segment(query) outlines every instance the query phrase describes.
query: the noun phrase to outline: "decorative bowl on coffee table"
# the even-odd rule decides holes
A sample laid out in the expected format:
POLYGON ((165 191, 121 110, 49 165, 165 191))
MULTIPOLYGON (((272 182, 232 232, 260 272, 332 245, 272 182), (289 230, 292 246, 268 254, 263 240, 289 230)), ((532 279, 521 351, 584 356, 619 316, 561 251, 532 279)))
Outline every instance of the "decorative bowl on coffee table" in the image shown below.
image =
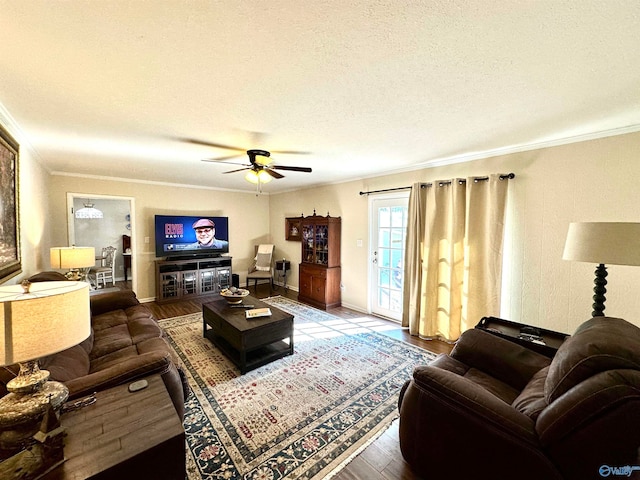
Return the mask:
POLYGON ((231 288, 229 289, 224 289, 220 291, 220 295, 224 297, 229 304, 238 304, 242 303, 243 298, 249 295, 249 291, 245 289, 235 288, 231 288))

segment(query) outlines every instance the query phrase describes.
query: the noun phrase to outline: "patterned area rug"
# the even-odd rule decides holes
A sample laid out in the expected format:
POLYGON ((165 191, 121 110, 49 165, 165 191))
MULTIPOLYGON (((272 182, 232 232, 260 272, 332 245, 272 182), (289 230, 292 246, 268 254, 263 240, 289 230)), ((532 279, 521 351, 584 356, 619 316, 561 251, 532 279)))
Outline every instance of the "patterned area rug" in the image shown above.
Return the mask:
POLYGON ((266 300, 270 305, 294 314, 294 354, 240 376, 238 369, 203 336, 201 313, 160 321, 172 345, 184 364, 194 393, 188 401, 184 424, 187 435, 188 478, 192 480, 209 479, 320 479, 332 476, 383 431, 397 416, 398 390, 410 376, 414 367, 433 358, 430 353, 376 332, 387 323, 366 318, 346 320, 280 296, 266 300))

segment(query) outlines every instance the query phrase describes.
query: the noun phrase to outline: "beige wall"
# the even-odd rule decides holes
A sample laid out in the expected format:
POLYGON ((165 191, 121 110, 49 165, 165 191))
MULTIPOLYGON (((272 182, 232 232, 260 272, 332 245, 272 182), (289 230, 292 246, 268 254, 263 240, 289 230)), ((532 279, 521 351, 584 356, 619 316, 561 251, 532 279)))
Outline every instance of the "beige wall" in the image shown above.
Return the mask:
MULTIPOLYGON (((512 181, 509 202, 509 233, 507 238, 502 316, 516 321, 571 333, 579 323, 590 317, 594 265, 563 261, 561 257, 568 225, 571 221, 640 221, 640 160, 640 132, 453 165, 415 171, 271 196, 270 211, 272 236, 279 252, 296 262, 290 283, 297 288, 297 264, 300 260, 300 243, 284 241, 284 217, 312 213, 314 207, 320 215, 330 214, 342 217, 342 262, 343 304, 364 311, 367 306, 368 239, 368 202, 366 196, 359 196, 359 191, 401 187, 415 182, 498 173, 513 172, 518 176, 512 181), (356 247, 357 239, 363 239, 363 248, 356 247)), ((625 318, 640 326, 640 267, 609 266, 606 314, 625 318)))
MULTIPOLYGON (((368 236, 368 199, 358 192, 409 185, 414 182, 497 173, 514 172, 517 176, 511 183, 502 316, 520 322, 568 332, 590 316, 594 265, 563 261, 561 257, 568 224, 572 221, 640 221, 640 163, 637 159, 640 151, 640 132, 446 166, 279 194, 259 196, 255 194, 50 175, 44 170, 10 121, 0 112, 0 120, 22 145, 20 170, 21 234, 23 273, 8 282, 13 283, 38 271, 49 269, 48 250, 50 246, 67 244, 66 192, 123 196, 136 199, 133 229, 137 289, 140 299, 152 299, 154 295, 153 215, 157 213, 223 214, 230 217, 231 251, 234 273, 239 273, 243 283, 253 252, 253 243, 275 242, 277 259, 285 257, 293 261, 288 283, 297 290, 300 242, 284 241, 284 217, 316 214, 342 217, 342 264, 343 304, 362 311, 367 310, 368 236), (363 240, 363 247, 357 247, 357 239, 363 240)), ((606 314, 625 318, 640 326, 640 294, 640 267, 609 266, 606 314)))
POLYGON ((67 192, 91 195, 110 195, 134 198, 135 211, 132 215, 132 246, 134 267, 135 289, 139 298, 144 301, 155 297, 154 214, 205 215, 223 215, 229 217, 230 254, 233 258, 233 272, 240 274, 240 281, 244 283, 247 270, 253 256, 253 244, 270 242, 269 229, 269 196, 257 196, 253 193, 242 193, 209 189, 180 187, 165 185, 125 182, 54 175, 51 179, 49 196, 53 222, 51 236, 54 243, 60 245, 66 245, 68 241, 66 211, 67 192), (147 236, 150 243, 144 243, 147 236))
POLYGON ((18 283, 35 272, 45 269, 49 263, 49 243, 48 234, 51 225, 48 198, 49 173, 41 166, 26 140, 7 112, 0 106, 0 123, 19 144, 19 176, 18 180, 19 196, 19 219, 22 271, 5 282, 11 284, 18 283))

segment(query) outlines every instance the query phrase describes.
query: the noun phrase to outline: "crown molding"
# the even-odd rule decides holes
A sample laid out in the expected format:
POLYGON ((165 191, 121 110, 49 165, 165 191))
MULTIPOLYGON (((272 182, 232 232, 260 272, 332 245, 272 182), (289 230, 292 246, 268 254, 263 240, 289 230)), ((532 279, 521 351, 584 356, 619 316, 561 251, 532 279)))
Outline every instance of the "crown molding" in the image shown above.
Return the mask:
MULTIPOLYGON (((180 188, 184 188, 208 190, 231 192, 249 194, 255 195, 255 191, 251 191, 235 189, 231 189, 208 186, 185 184, 166 182, 147 180, 105 176, 88 174, 82 174, 58 171, 52 171, 50 175, 57 176, 82 178, 96 180, 122 182, 127 183, 142 184, 180 188)), ((261 195, 269 195, 269 192, 261 192, 261 195)))

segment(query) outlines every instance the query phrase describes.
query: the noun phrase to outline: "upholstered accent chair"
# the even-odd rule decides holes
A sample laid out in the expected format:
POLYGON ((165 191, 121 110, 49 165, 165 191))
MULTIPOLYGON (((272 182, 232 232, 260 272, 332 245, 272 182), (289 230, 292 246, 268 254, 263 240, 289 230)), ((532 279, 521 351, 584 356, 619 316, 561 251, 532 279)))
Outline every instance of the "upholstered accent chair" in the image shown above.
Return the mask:
POLYGON ((262 244, 254 246, 255 256, 252 264, 248 271, 247 278, 247 288, 252 278, 254 281, 254 288, 257 287, 258 280, 268 280, 270 285, 270 294, 273 287, 273 254, 275 246, 271 244, 262 244))
MULTIPOLYGON (((530 480, 573 480, 602 479, 615 468, 640 467, 640 328, 620 318, 596 317, 579 326, 573 335, 564 342, 552 359, 508 340, 478 329, 465 331, 449 355, 441 355, 428 365, 418 367, 401 391, 399 436, 402 454, 415 473, 426 478, 468 479, 483 478, 530 480)), ((640 472, 630 470, 631 478, 640 478, 640 472)))

